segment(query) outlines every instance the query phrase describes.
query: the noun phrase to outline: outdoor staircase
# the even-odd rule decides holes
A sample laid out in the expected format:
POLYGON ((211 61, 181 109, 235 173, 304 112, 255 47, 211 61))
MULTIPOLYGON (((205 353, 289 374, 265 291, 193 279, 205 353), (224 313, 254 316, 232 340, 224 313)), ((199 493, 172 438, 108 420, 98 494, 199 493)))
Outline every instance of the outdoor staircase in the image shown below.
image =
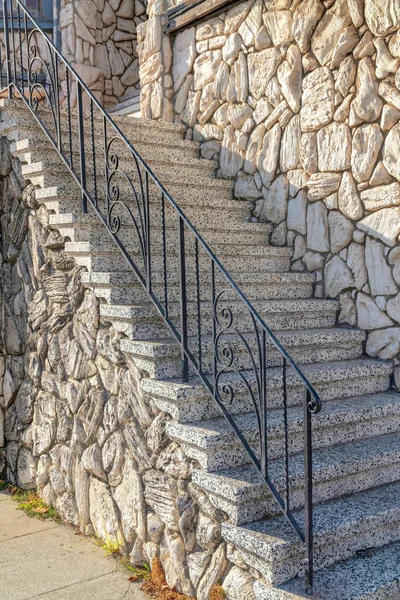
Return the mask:
POLYGON ((108 109, 108 113, 113 116, 122 116, 140 118, 141 115, 140 110, 140 89, 137 89, 124 96, 120 98, 118 103, 108 109))
MULTIPOLYGON (((249 222, 250 204, 233 200, 233 182, 215 179, 215 163, 198 158, 198 144, 184 140, 182 126, 115 116, 116 122, 223 264, 322 398, 323 410, 313 418, 313 445, 315 569, 314 597, 326 600, 391 600, 400 599, 400 395, 391 390, 392 363, 364 357, 365 332, 336 326, 337 301, 313 298, 313 274, 290 272, 291 249, 269 246, 270 225, 249 222)), ((0 134, 9 139, 12 155, 21 161, 22 176, 37 187, 37 200, 50 211, 50 225, 67 238, 64 250, 86 269, 81 281, 101 299, 100 313, 102 320, 124 334, 120 347, 146 375, 142 382, 143 391, 162 410, 173 416, 167 427, 169 437, 180 444, 187 455, 199 462, 193 479, 230 518, 223 526, 223 538, 239 549, 246 562, 263 576, 254 586, 258 600, 291 600, 304 597, 304 547, 287 523, 271 493, 249 462, 249 456, 199 379, 191 373, 189 383, 182 383, 182 351, 148 298, 146 292, 93 210, 81 213, 81 191, 37 123, 22 104, 2 102, 0 134)), ((287 384, 291 506, 299 509, 298 521, 303 522, 304 488, 303 385, 291 367, 287 369, 287 384)), ((267 338, 267 370, 269 475, 279 490, 284 484, 284 426, 281 416, 282 378, 280 354, 267 338)), ((253 450, 257 453, 257 421, 243 379, 234 372, 227 377, 235 394, 229 409, 253 450)), ((206 298, 200 297, 203 321, 201 344, 204 372, 213 371, 212 312, 206 298)), ((169 280, 170 319, 179 321, 179 278, 172 268, 169 280)), ((253 349, 252 324, 242 302, 232 299, 232 309, 241 321, 243 334, 253 349)), ((189 346, 195 343, 197 331, 195 298, 187 298, 189 346)), ((153 260, 153 288, 161 294, 163 287, 161 244, 153 260)), ((232 345, 248 382, 254 377, 248 355, 232 337, 232 345)), ((166 213, 166 232, 172 248, 176 242, 177 223, 166 213)), ((126 243, 134 248, 133 231, 126 230, 126 243)), ((196 279, 196 272, 187 270, 188 281, 196 279)), ((157 248, 157 223, 151 236, 157 248)), ((89 143, 87 160, 90 165, 89 143)))

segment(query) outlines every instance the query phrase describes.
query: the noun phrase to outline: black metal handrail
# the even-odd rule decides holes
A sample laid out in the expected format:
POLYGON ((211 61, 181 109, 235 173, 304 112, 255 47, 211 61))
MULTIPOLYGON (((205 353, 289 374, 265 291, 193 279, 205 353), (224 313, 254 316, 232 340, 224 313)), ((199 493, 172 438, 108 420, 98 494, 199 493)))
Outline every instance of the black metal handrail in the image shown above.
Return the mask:
MULTIPOLYGON (((189 382, 189 371, 197 375, 228 421, 295 532, 306 546, 306 589, 311 594, 313 581, 312 435, 311 416, 321 410, 321 400, 313 387, 181 209, 115 122, 19 0, 15 0, 17 14, 10 18, 12 0, 2 0, 4 17, 5 73, 0 72, 1 81, 6 76, 9 98, 19 97, 35 118, 80 190, 83 214, 97 215, 131 267, 180 347, 183 382, 189 382), (291 505, 290 474, 290 435, 287 413, 298 397, 290 398, 287 380, 288 366, 303 386, 304 430, 304 527, 300 523, 291 505), (280 491, 269 476, 268 411, 282 409, 283 445, 278 457, 283 460, 284 486, 280 491), (258 444, 250 443, 234 418, 246 402, 255 410, 258 426, 258 444), (269 406, 267 390, 270 368, 280 366, 282 381, 280 398, 271 398, 269 406), (39 72, 45 75, 46 82, 40 81, 39 72)), ((160 133, 170 131, 160 124, 160 133)), ((63 171, 55 176, 62 179, 63 171)), ((173 177, 171 187, 177 184, 173 177)))

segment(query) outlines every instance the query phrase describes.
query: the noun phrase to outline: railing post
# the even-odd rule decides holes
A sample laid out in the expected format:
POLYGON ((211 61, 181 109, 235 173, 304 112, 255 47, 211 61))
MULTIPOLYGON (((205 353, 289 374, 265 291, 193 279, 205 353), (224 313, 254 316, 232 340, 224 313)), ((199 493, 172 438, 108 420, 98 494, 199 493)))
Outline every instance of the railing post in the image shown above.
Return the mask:
POLYGON ((145 241, 146 249, 146 288, 149 294, 152 292, 151 269, 151 220, 150 209, 149 186, 149 178, 147 170, 145 173, 145 192, 146 196, 144 204, 145 214, 146 237, 145 241))
POLYGON ((311 413, 309 409, 311 402, 311 393, 305 386, 304 395, 304 463, 305 485, 305 542, 307 555, 306 562, 306 592, 309 596, 313 594, 313 484, 312 461, 312 432, 311 413))
POLYGON ((185 225, 181 216, 179 216, 179 249, 180 283, 180 300, 181 322, 181 336, 182 358, 182 379, 184 383, 188 383, 188 358, 186 352, 188 348, 187 310, 186 270, 185 253, 185 233, 184 229, 185 225))
POLYGON ((6 68, 7 76, 8 96, 10 100, 12 97, 12 91, 11 64, 11 60, 10 45, 9 34, 8 11, 8 0, 3 0, 3 11, 4 33, 5 40, 6 58, 6 68))
POLYGON ((84 132, 83 107, 82 92, 82 88, 80 82, 76 79, 77 93, 77 101, 78 119, 79 141, 80 170, 81 172, 81 183, 82 205, 82 209, 83 213, 87 213, 86 181, 85 147, 84 132))

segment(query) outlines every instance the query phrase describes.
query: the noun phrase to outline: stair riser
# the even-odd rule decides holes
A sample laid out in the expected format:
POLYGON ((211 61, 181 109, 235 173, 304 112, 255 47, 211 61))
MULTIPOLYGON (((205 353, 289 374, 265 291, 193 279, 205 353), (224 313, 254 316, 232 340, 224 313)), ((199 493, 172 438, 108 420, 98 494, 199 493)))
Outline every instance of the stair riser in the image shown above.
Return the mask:
MULTIPOLYGON (((227 188, 218 189, 204 185, 199 185, 199 187, 191 186, 185 187, 183 182, 178 183, 169 179, 160 182, 165 184, 170 194, 178 203, 183 202, 188 196, 188 194, 196 194, 201 201, 215 197, 220 200, 224 199, 228 200, 232 200, 232 191, 227 188)), ((60 194, 65 194, 69 196, 73 193, 79 193, 79 187, 70 174, 42 173, 40 174, 26 174, 25 180, 30 182, 34 185, 42 188, 49 187, 57 187, 60 194)), ((152 194, 155 186, 150 182, 150 189, 152 194)), ((161 197, 161 192, 157 190, 157 197, 161 197)))
MULTIPOLYGON (((253 236, 262 235, 268 233, 270 228, 265 224, 249 224, 250 209, 247 203, 242 203, 232 200, 227 201, 224 208, 212 208, 212 206, 203 206, 193 200, 183 203, 185 214, 189 219, 200 218, 202 211, 206 212, 209 220, 211 209, 216 217, 212 223, 207 223, 207 231, 211 226, 211 231, 219 228, 221 232, 226 231, 226 223, 230 222, 238 235, 249 235, 249 243, 253 243, 253 236), (243 222, 243 231, 239 228, 243 222)), ((97 226, 97 215, 89 207, 88 215, 83 215, 80 210, 81 205, 80 194, 78 190, 73 197, 61 197, 56 188, 51 188, 46 195, 42 195, 39 190, 36 197, 39 202, 58 214, 71 214, 74 218, 76 223, 97 226), (50 191, 55 190, 52 196, 50 191)), ((162 220, 161 197, 158 195, 150 197, 150 208, 151 216, 155 226, 161 228, 162 220)), ((165 222, 167 227, 177 229, 178 221, 175 209, 167 208, 165 214, 165 222)), ((103 202, 98 205, 104 210, 103 202)), ((240 237, 241 243, 245 242, 240 237)), ((104 190, 100 189, 99 194, 104 190)))
MULTIPOLYGON (((89 270, 105 272, 103 271, 119 270, 119 257, 122 256, 117 247, 115 252, 106 252, 96 255, 96 253, 86 254, 74 251, 70 248, 66 249, 69 254, 74 257, 78 265, 84 266, 89 270), (118 270, 116 267, 115 259, 118 261, 118 270)), ((288 271, 290 266, 290 259, 246 257, 246 266, 249 271, 253 269, 259 272, 274 273, 284 273, 288 271)), ((225 256, 220 258, 223 265, 228 271, 235 271, 239 269, 241 264, 243 265, 244 258, 239 256, 225 256)), ((168 256, 168 271, 170 272, 179 270, 179 256, 168 256)), ((151 260, 152 268, 159 272, 163 269, 163 260, 161 256, 153 256, 151 260)), ((144 273, 143 260, 139 255, 132 256, 132 250, 128 248, 133 260, 135 261, 139 269, 144 273)))
MULTIPOLYGON (((183 166, 173 174, 171 166, 160 166, 155 171, 156 177, 166 188, 169 193, 174 197, 173 191, 178 186, 186 186, 190 188, 189 193, 195 194, 203 188, 209 193, 227 194, 227 198, 232 198, 233 188, 232 182, 210 177, 205 174, 194 173, 193 169, 183 166)), ((31 165, 22 165, 22 175, 33 182, 53 175, 58 172, 57 178, 61 179, 71 177, 70 173, 66 166, 62 167, 59 162, 42 162, 31 165)), ((132 184, 139 195, 141 191, 141 187, 136 169, 133 165, 126 173, 131 180, 129 183, 124 176, 114 176, 109 184, 118 185, 122 198, 133 198, 132 184)), ((86 178, 88 190, 93 186, 93 172, 90 162, 86 169, 86 178)), ((149 175, 149 185, 150 193, 160 197, 162 193, 149 175)), ((105 171, 98 167, 96 171, 97 182, 105 182, 105 171)), ((145 188, 145 172, 143 168, 141 172, 143 189, 145 188)), ((101 198, 104 193, 103 185, 98 185, 98 192, 101 198)), ((52 187, 57 184, 53 182, 43 187, 52 187)), ((79 165, 75 170, 79 175, 79 165)), ((184 190, 188 195, 188 189, 184 190)))
MULTIPOLYGON (((325 448, 335 444, 344 443, 350 439, 357 440, 378 435, 400 431, 400 415, 395 414, 378 418, 371 422, 366 421, 351 423, 335 423, 335 426, 327 426, 315 420, 313 430, 313 448, 325 448)), ((174 428, 168 427, 168 433, 170 438, 182 445, 185 452, 188 456, 198 461, 202 468, 210 472, 216 472, 222 469, 237 467, 250 463, 250 459, 238 438, 226 440, 226 445, 211 448, 207 451, 201 448, 183 442, 179 437, 170 431, 174 428)), ((283 425, 276 432, 268 434, 268 454, 270 461, 284 456, 284 448, 283 425)), ((301 426, 294 429, 289 429, 289 454, 295 454, 304 451, 304 440, 301 426)), ((245 437, 257 456, 259 456, 259 434, 253 431, 245 433, 245 437)))
MULTIPOLYGON (((314 473, 313 492, 313 503, 318 503, 334 499, 382 485, 388 484, 400 480, 400 462, 391 462, 387 464, 382 463, 372 469, 365 471, 357 469, 356 464, 352 472, 339 476, 334 473, 314 473)), ((247 524, 265 518, 279 515, 282 511, 273 496, 265 494, 265 486, 259 486, 254 492, 254 498, 248 502, 236 503, 214 494, 202 486, 202 477, 196 477, 195 471, 194 480, 209 496, 213 504, 228 514, 230 522, 236 525, 247 524)), ((290 505, 293 510, 304 506, 304 477, 298 477, 290 486, 290 505)), ((284 495, 283 481, 277 488, 284 495)))
MULTIPOLYGON (((155 152, 148 160, 151 165, 151 169, 158 177, 163 178, 169 177, 173 180, 175 176, 180 181, 184 177, 193 182, 195 177, 204 178, 215 179, 215 166, 213 161, 206 161, 203 159, 186 160, 182 155, 180 165, 169 161, 161 160, 155 152), (176 172, 174 175, 174 168, 176 172)), ((22 162, 26 163, 26 170, 28 173, 35 164, 41 163, 46 166, 51 170, 51 165, 58 164, 59 159, 54 150, 35 150, 37 151, 20 153, 19 157, 22 162)), ((138 182, 138 170, 134 158, 131 156, 124 157, 123 155, 119 157, 118 169, 127 174, 131 177, 133 181, 138 182)), ((103 155, 99 150, 96 156, 96 172, 97 176, 101 181, 105 181, 106 165, 103 155)), ((87 173, 91 179, 94 168, 92 153, 90 150, 85 156, 87 173)), ((79 153, 72 156, 74 168, 79 171, 80 159, 79 153)), ((139 164, 139 171, 144 179, 145 174, 145 170, 143 166, 139 164)), ((121 181, 121 178, 116 177, 115 181, 121 181)), ((70 159, 69 152, 66 158, 70 159)))
MULTIPOLYGON (((210 231, 217 230, 219 223, 224 223, 223 230, 219 230, 216 243, 240 243, 245 251, 246 242, 254 245, 254 239, 265 244, 269 241, 265 230, 260 227, 259 231, 249 232, 247 241, 244 237, 246 233, 242 234, 238 228, 238 224, 248 222, 248 214, 240 209, 239 205, 236 209, 216 210, 214 225, 213 229, 208 230, 207 218, 209 222, 210 215, 200 212, 198 208, 187 206, 184 211, 187 218, 197 229, 204 231, 208 242, 210 238, 210 231), (232 235, 236 237, 235 241, 231 238, 230 225, 233 229, 232 235)), ((59 214, 73 213, 79 220, 74 223, 63 223, 63 219, 57 219, 53 226, 57 228, 66 227, 78 230, 73 234, 76 241, 88 241, 96 237, 103 226, 97 216, 93 214, 92 224, 76 211, 80 206, 80 198, 77 194, 76 201, 62 203, 51 201, 42 202, 49 210, 56 209, 59 214), (80 240, 80 236, 85 239, 80 240)), ((179 223, 177 212, 168 211, 165 220, 167 238, 176 240, 179 223)), ((151 219, 152 231, 156 230, 154 235, 161 237, 162 225, 162 217, 161 206, 151 205, 150 215, 151 219)), ((120 216, 123 228, 119 231, 121 238, 126 239, 132 229, 132 220, 123 210, 118 211, 114 210, 112 214, 120 216)), ((134 209, 133 214, 136 219, 139 215, 138 211, 134 209)), ((106 207, 99 203, 99 207, 106 213, 106 207)), ((188 233, 188 238, 191 242, 192 235, 188 233)), ((248 246, 246 252, 252 251, 248 246)))
MULTIPOLYGON (((340 360, 349 360, 358 358, 362 355, 363 349, 363 344, 352 344, 348 347, 342 344, 339 348, 332 347, 298 347, 294 349, 288 349, 293 361, 304 364, 340 360)), ((181 376, 181 363, 180 358, 172 359, 157 358, 154 362, 151 358, 135 355, 134 358, 140 368, 144 370, 154 379, 177 378, 181 376)), ((272 350, 267 352, 267 367, 274 367, 279 366, 281 362, 281 355, 272 350)), ((211 353, 206 350, 203 354, 203 371, 211 374, 213 366, 211 353)), ((240 364, 242 369, 250 369, 252 366, 247 354, 240 356, 240 364)), ((190 368, 190 374, 195 375, 194 371, 190 368)))
MULTIPOLYGON (((171 140, 169 144, 160 144, 155 141, 145 139, 138 142, 133 143, 135 149, 146 162, 153 160, 155 158, 159 160, 170 160, 178 163, 186 159, 199 157, 199 145, 192 142, 183 141, 180 139, 171 140)), ((17 124, 13 126, 18 128, 17 132, 4 123, 0 123, 0 135, 6 135, 13 145, 11 149, 13 156, 18 157, 33 150, 38 151, 40 147, 45 152, 55 152, 54 148, 51 143, 45 135, 41 133, 39 129, 35 133, 35 139, 31 138, 32 132, 32 126, 29 127, 17 124)), ((104 150, 103 137, 99 135, 96 139, 99 157, 104 156, 104 150)), ((80 148, 78 138, 72 138, 72 150, 78 157, 80 148)), ((85 151, 89 157, 92 151, 91 139, 85 139, 85 151)), ((65 155, 69 158, 69 146, 68 137, 63 138, 64 146, 63 150, 65 155)), ((123 155, 127 155, 124 148, 123 155)))
MULTIPOLYGON (((90 284, 89 286, 97 297, 105 299, 109 304, 128 304, 139 303, 148 301, 148 297, 145 291, 137 284, 128 285, 124 287, 115 286, 111 287, 95 284, 90 284)), ((284 284, 274 284, 270 286, 266 285, 257 293, 257 297, 261 299, 295 299, 310 298, 312 295, 312 286, 295 284, 291 287, 284 284)), ((177 284, 168 286, 168 295, 170 302, 179 301, 179 286, 177 284)), ((163 298, 163 286, 160 284, 155 284, 152 289, 159 298, 163 298)), ((248 297, 254 297, 253 287, 241 285, 241 288, 248 297)), ((192 293, 187 297, 192 301, 196 299, 192 293)), ((201 300, 207 300, 206 296, 201 295, 201 300)), ((231 298, 234 298, 232 293, 231 298)))
MULTIPOLYGON (((345 597, 351 600, 400 600, 400 580, 394 573, 393 578, 395 580, 387 584, 382 584, 378 578, 376 585, 374 585, 366 592, 363 591, 358 594, 345 597)), ((304 600, 309 597, 303 592, 299 592, 301 595, 294 594, 281 589, 274 588, 264 585, 261 580, 256 582, 254 588, 255 600, 304 600)), ((338 576, 338 585, 340 588, 340 576, 338 576)))
MULTIPOLYGON (((174 167, 181 170, 181 167, 197 170, 199 175, 215 177, 215 162, 188 155, 185 149, 179 148, 170 148, 147 144, 141 144, 141 148, 135 144, 135 148, 146 163, 151 164, 152 170, 156 170, 159 165, 171 169, 174 167)), ((31 144, 23 147, 21 143, 18 145, 14 145, 11 151, 13 156, 28 164, 32 164, 42 161, 55 162, 57 159, 56 150, 50 145, 46 146, 42 145, 37 147, 31 144)), ((118 155, 119 161, 119 168, 127 171, 135 170, 134 161, 130 152, 122 150, 118 155)), ((96 154, 95 152, 97 169, 104 169, 104 154, 103 150, 100 146, 101 140, 99 140, 96 154)), ((92 154, 92 149, 91 144, 86 144, 85 151, 85 157, 88 167, 91 168, 93 163, 92 154)), ((73 150, 72 158, 73 164, 77 166, 80 164, 80 157, 78 145, 73 150)), ((65 152, 69 161, 70 159, 69 147, 65 152)))
MULTIPOLYGON (((183 140, 183 131, 176 128, 162 127, 158 127, 151 123, 150 126, 140 120, 126 118, 122 120, 117 119, 117 125, 128 140, 132 144, 144 141, 167 145, 171 143, 183 140)), ((4 131, 10 130, 12 124, 28 128, 32 135, 32 127, 39 128, 39 126, 34 118, 21 111, 18 115, 15 111, 15 106, 9 110, 2 108, 2 124, 4 124, 4 131)), ((61 135, 66 147, 68 146, 69 132, 69 127, 66 113, 61 115, 61 135)), ((94 119, 94 134, 104 145, 103 119, 94 119)), ((52 118, 39 111, 39 116, 51 133, 54 133, 54 122, 52 118)), ((72 115, 70 130, 73 139, 78 139, 79 131, 76 116, 72 115)), ((84 126, 85 128, 84 132, 87 139, 91 139, 91 130, 89 116, 85 121, 84 126)), ((107 126, 107 132, 108 142, 113 137, 118 135, 111 126, 107 126)), ((111 147, 117 149, 124 146, 124 142, 116 141, 111 147)))
MULTIPOLYGON (((322 314, 317 311, 315 313, 307 314, 302 313, 298 314, 279 315, 275 314, 265 317, 265 322, 271 329, 276 331, 291 330, 300 330, 306 328, 333 327, 336 319, 336 313, 332 313, 322 314)), ((162 339, 169 336, 169 329, 163 325, 161 318, 157 319, 156 314, 153 322, 149 319, 109 319, 116 330, 123 332, 131 339, 162 339)), ((244 314, 238 317, 242 333, 250 333, 255 330, 252 321, 244 314)), ((203 315, 201 326, 202 335, 212 335, 212 320, 211 315, 203 315)), ((197 336, 198 330, 196 317, 190 316, 188 322, 188 336, 197 336)), ((180 322, 178 318, 172 318, 173 323, 179 330, 180 322)), ((264 316, 263 312, 260 313, 264 316)))
MULTIPOLYGON (((247 244, 257 245, 265 247, 268 243, 269 236, 264 231, 257 234, 241 234, 240 232, 225 230, 227 231, 216 231, 210 230, 205 232, 206 241, 212 248, 214 244, 219 244, 224 243, 229 244, 240 244, 243 248, 244 252, 247 244)), ((53 223, 53 228, 58 229, 63 236, 69 237, 71 241, 77 242, 84 241, 91 241, 96 238, 99 234, 103 235, 104 230, 104 226, 99 220, 99 226, 95 228, 85 228, 77 226, 61 226, 53 223)), ((162 251, 162 233, 161 229, 153 227, 151 240, 153 252, 157 250, 162 251)), ((173 240, 176 242, 177 236, 177 229, 166 229, 166 244, 173 240)), ((237 254, 238 250, 232 247, 232 253, 237 254)), ((121 236, 125 241, 125 235, 121 236)))
MULTIPOLYGON (((358 526, 356 531, 351 532, 352 536, 342 539, 333 539, 330 546, 321 548, 316 543, 314 553, 314 564, 318 565, 318 569, 330 566, 336 562, 351 557, 359 550, 384 546, 400 539, 400 521, 397 515, 392 518, 389 516, 386 523, 377 518, 375 523, 365 524, 364 527, 358 526)), ((304 548, 296 555, 285 561, 270 564, 255 555, 243 550, 239 547, 242 557, 248 565, 260 571, 268 585, 278 585, 297 576, 303 576, 305 572, 305 553, 304 548)), ((228 536, 224 535, 225 540, 233 542, 228 536)))
MULTIPOLYGON (((385 375, 350 380, 344 379, 335 379, 327 383, 321 383, 310 378, 311 382, 324 401, 333 400, 337 398, 350 398, 357 395, 376 393, 387 390, 390 384, 390 377, 385 375)), ((221 415, 217 403, 210 397, 197 398, 186 402, 177 402, 151 394, 153 400, 159 409, 170 414, 174 420, 180 423, 187 423, 214 418, 221 415)), ((241 391, 235 393, 234 399, 229 408, 230 414, 234 415, 254 412, 254 407, 248 393, 241 391)), ((304 389, 302 385, 295 387, 289 387, 287 393, 289 406, 302 406, 304 389)), ((272 409, 280 407, 282 400, 282 392, 280 388, 268 389, 268 407, 272 409)))

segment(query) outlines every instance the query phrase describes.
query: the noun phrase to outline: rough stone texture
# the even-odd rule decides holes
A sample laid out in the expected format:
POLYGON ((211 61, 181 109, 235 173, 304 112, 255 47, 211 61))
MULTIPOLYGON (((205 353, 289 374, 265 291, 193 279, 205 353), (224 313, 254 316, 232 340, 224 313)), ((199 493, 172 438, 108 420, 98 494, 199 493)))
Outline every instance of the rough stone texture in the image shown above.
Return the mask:
MULTIPOLYGON (((61 0, 60 13, 61 47, 64 56, 73 64, 78 66, 78 72, 97 98, 106 106, 111 106, 117 103, 120 98, 132 95, 134 91, 139 89, 139 72, 137 27, 146 20, 146 0, 124 0, 120 3, 97 0, 73 0, 69 2, 61 0)), ((160 24, 148 27, 144 52, 148 57, 160 49, 161 39, 161 29, 160 24)), ((63 90, 66 95, 66 82, 63 81, 63 90)), ((61 101, 67 101, 64 96, 61 101)), ((72 95, 76 94, 72 88, 72 95)))
POLYGON ((171 74, 175 90, 186 77, 174 100, 175 111, 170 120, 187 124, 187 139, 200 140, 203 156, 219 159, 219 176, 235 179, 234 193, 237 199, 255 201, 253 220, 267 221, 273 225, 270 244, 293 246, 293 270, 318 272, 317 294, 338 298, 347 323, 358 325, 357 293, 362 291, 386 315, 386 306, 399 292, 400 264, 389 263, 389 250, 399 245, 400 225, 400 162, 400 64, 399 9, 395 0, 328 0, 277 1, 264 3, 249 0, 178 35, 186 39, 172 64, 183 63, 171 74), (199 76, 204 89, 200 100, 194 96, 199 76), (202 134, 199 126, 207 128, 208 137, 202 134), (379 302, 379 296, 385 296, 387 303, 379 302), (290 182, 287 192, 284 177, 290 182), (380 267, 370 266, 374 259, 380 267))
MULTIPOLYGON (((49 216, 45 207, 36 203, 34 188, 30 184, 21 196, 21 188, 13 184, 19 176, 19 163, 13 158, 10 172, 0 178, 1 218, 1 280, 6 281, 5 298, 8 305, 14 307, 12 327, 0 328, 0 476, 5 475, 12 483, 28 489, 36 488, 46 502, 55 505, 63 521, 116 547, 135 564, 150 563, 155 556, 159 556, 169 585, 190 597, 208 599, 212 585, 233 571, 227 582, 229 590, 237 582, 242 582, 249 595, 254 579, 247 566, 239 573, 234 563, 227 559, 226 546, 221 537, 221 522, 227 518, 191 481, 195 462, 187 457, 180 446, 167 437, 166 425, 171 416, 159 410, 141 389, 142 375, 129 357, 119 350, 121 335, 108 323, 102 323, 99 314, 99 300, 81 284, 82 269, 64 252, 65 239, 47 226, 49 216), (29 219, 22 218, 29 210, 29 219)), ((7 147, 2 140, 1 153, 7 156, 7 147)), ((284 190, 287 196, 289 185, 285 176, 284 190)))

